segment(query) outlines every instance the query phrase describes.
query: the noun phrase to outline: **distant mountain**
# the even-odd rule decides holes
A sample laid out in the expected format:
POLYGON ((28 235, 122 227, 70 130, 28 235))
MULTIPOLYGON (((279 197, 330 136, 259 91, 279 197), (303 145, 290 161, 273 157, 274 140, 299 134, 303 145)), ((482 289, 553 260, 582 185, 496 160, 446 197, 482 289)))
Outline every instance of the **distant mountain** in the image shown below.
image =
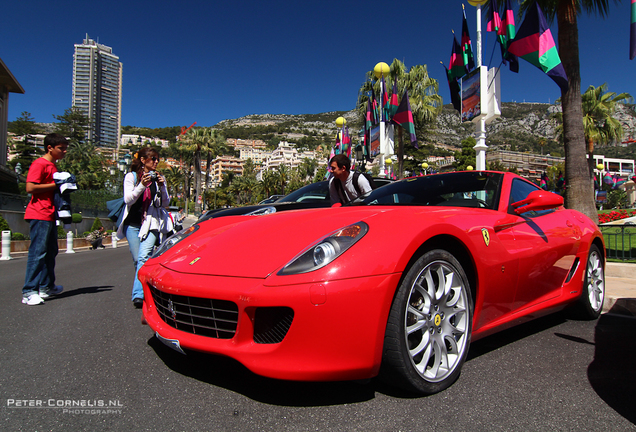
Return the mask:
MULTIPOLYGON (((502 103, 502 114, 486 126, 486 144, 490 147, 564 156, 563 147, 557 140, 556 128, 557 124, 552 115, 560 110, 560 105, 534 103, 502 103)), ((316 142, 332 143, 336 132, 335 119, 344 115, 351 134, 355 135, 363 127, 354 111, 298 115, 252 115, 220 122, 215 126, 223 129, 228 138, 261 139, 275 143, 280 140, 298 142, 304 139, 316 142)), ((461 141, 469 136, 476 136, 476 125, 472 123, 461 123, 459 115, 450 105, 445 105, 434 128, 426 134, 425 141, 438 147, 450 150, 458 150, 461 146, 461 141)), ((633 105, 618 104, 616 116, 622 124, 625 132, 624 140, 636 138, 636 113, 633 105)), ((608 148, 609 153, 614 152, 613 148, 608 148)))

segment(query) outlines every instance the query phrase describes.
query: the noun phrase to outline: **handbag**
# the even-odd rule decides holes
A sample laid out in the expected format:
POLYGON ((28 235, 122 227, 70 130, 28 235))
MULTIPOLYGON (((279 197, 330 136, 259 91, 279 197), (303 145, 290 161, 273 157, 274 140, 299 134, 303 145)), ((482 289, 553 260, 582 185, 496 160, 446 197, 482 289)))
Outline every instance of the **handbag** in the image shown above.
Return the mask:
POLYGON ((112 200, 106 202, 106 205, 109 212, 108 217, 111 221, 115 222, 115 227, 118 228, 122 221, 124 210, 125 205, 123 197, 112 200))
MULTIPOLYGON (((125 206, 124 197, 111 200, 106 202, 107 210, 109 211, 108 218, 113 221, 116 229, 118 228, 122 221, 125 206)), ((135 172, 133 172, 134 181, 136 181, 137 176, 135 172)))

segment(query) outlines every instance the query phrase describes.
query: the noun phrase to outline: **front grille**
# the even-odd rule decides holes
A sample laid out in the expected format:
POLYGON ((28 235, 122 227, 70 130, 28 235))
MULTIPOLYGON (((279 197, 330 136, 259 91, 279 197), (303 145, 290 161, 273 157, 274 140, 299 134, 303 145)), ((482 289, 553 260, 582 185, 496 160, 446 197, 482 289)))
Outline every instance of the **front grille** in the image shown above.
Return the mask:
POLYGON ((234 302, 228 301, 176 295, 165 293, 150 285, 150 289, 158 313, 162 320, 172 327, 178 330, 198 335, 220 339, 231 339, 236 332, 238 320, 238 307, 234 302))

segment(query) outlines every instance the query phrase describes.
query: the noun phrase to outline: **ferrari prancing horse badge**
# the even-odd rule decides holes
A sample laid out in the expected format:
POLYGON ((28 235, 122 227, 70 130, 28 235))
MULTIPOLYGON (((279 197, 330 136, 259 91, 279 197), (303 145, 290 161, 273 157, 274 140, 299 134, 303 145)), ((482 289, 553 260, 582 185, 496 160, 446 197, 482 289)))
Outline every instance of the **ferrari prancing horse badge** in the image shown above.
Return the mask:
POLYGON ((482 228, 481 230, 484 241, 486 246, 489 246, 490 240, 490 236, 487 228, 482 228))

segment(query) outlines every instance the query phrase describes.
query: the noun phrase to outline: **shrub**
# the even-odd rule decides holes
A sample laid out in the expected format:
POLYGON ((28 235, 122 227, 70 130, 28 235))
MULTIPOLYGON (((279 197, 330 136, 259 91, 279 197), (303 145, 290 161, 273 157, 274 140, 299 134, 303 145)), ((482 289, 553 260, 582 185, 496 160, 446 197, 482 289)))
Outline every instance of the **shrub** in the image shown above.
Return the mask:
POLYGON ((57 237, 58 239, 62 239, 66 238, 66 233, 62 225, 59 225, 57 228, 57 237))
POLYGON ((17 232, 16 232, 12 234, 11 239, 15 241, 21 241, 26 239, 24 234, 17 232))
POLYGON ((103 227, 102 223, 100 219, 96 217, 93 224, 91 228, 91 232, 97 230, 98 230, 103 227))
POLYGON ((10 228, 7 221, 0 215, 0 231, 5 231, 9 230, 10 232, 10 228))
POLYGON ((82 233, 82 237, 86 238, 90 233, 89 231, 86 231, 82 233))
POLYGON ((81 223, 83 219, 82 215, 78 213, 73 213, 72 216, 72 223, 81 223))

